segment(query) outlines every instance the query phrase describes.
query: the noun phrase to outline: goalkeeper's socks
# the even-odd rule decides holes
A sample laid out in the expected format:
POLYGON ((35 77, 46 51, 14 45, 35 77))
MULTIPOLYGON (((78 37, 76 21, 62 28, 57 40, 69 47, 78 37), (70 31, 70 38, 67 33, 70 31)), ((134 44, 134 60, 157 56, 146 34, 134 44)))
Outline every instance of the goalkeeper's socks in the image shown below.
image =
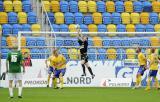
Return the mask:
POLYGON ((11 98, 13 98, 13 88, 9 88, 9 93, 11 98))
POLYGON ((86 65, 82 64, 83 73, 82 76, 86 76, 85 66, 86 65))
POLYGON ((22 96, 22 87, 18 87, 18 96, 22 96))
POLYGON ((88 69, 91 75, 94 76, 94 75, 91 68, 89 66, 88 69))

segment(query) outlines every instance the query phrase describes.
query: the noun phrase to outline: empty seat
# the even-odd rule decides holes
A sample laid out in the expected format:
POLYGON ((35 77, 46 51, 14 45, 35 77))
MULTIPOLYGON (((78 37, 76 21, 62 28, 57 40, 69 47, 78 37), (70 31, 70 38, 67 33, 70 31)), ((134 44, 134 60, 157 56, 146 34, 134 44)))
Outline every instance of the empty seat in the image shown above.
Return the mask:
POLYGON ((83 14, 78 12, 74 14, 75 20, 75 24, 83 24, 83 14))
MULTIPOLYGON (((98 30, 97 25, 93 24, 89 24, 88 27, 89 32, 97 32, 98 30)), ((93 35, 94 34, 90 35, 93 36, 93 35)))
MULTIPOLYGON (((117 32, 126 32, 126 26, 122 24, 118 24, 117 27, 117 32)), ((120 34, 117 35, 120 36, 124 36, 126 35, 120 34)))
POLYGON ((60 11, 63 12, 69 12, 69 5, 67 1, 60 1, 60 11))
POLYGON ((116 49, 112 48, 108 48, 110 49, 107 49, 107 56, 109 60, 115 60, 117 57, 116 52, 117 54, 116 49))
POLYGON ((124 12, 124 5, 122 1, 117 1, 116 0, 115 5, 116 12, 120 13, 124 12))
POLYGON ((19 24, 14 24, 13 26, 13 30, 12 31, 13 35, 17 35, 19 31, 23 30, 22 29, 22 26, 19 24))
POLYGON ((126 49, 127 59, 135 59, 136 57, 136 53, 135 49, 126 49))
POLYGON ((153 12, 155 12, 160 13, 160 1, 153 1, 152 4, 153 12))
MULTIPOLYGON (((116 28, 117 30, 116 25, 112 24, 108 24, 110 25, 107 25, 107 31, 110 32, 116 32, 116 28)), ((113 37, 117 35, 115 34, 111 34, 113 33, 107 35, 110 37, 113 37)))
POLYGON ((42 1, 42 6, 44 7, 46 12, 50 12, 50 2, 48 1, 42 1))
POLYGON ((145 28, 146 28, 146 32, 154 32, 154 26, 150 24, 147 24, 145 28))
POLYGON ((3 2, 1 0, 0 3, 0 12, 3 12, 4 8, 3 6, 3 2))
MULTIPOLYGON (((135 25, 133 24, 127 24, 126 27, 126 31, 129 32, 135 32, 135 25)), ((131 37, 135 35, 133 34, 127 34, 127 36, 131 37)))
POLYGON ((8 35, 12 34, 12 26, 9 24, 5 24, 3 25, 2 26, 2 33, 4 36, 8 36, 8 35))
MULTIPOLYGON (((34 32, 40 32, 41 31, 41 27, 40 24, 34 24, 31 26, 31 30, 34 32)), ((34 33, 31 35, 36 36, 40 36, 40 33, 34 33)))
POLYGON ((87 2, 85 1, 79 1, 78 4, 79 8, 79 12, 86 13, 88 11, 87 8, 87 2))
POLYGON ((70 12, 74 13, 78 12, 78 3, 75 1, 70 1, 69 4, 70 12))
POLYGON ((6 12, 0 12, 0 18, 1 16, 0 23, 0 24, 4 24, 8 23, 8 16, 6 12))
POLYGON ((55 23, 54 13, 50 12, 47 13, 47 14, 50 22, 53 23, 55 23))
POLYGON ((51 11, 54 12, 59 12, 60 10, 60 5, 58 1, 51 1, 51 11))
POLYGON ((152 37, 150 38, 151 46, 159 46, 160 44, 159 43, 160 41, 158 37, 152 37))
POLYGON ((97 11, 102 13, 107 11, 106 10, 105 2, 101 1, 97 1, 97 11))
MULTIPOLYGON (((145 26, 141 24, 138 24, 134 27, 136 28, 136 32, 145 32, 145 26)), ((139 34, 138 36, 140 36, 139 34)), ((142 36, 142 35, 141 34, 141 36, 142 36)))
POLYGON ((159 23, 158 14, 156 13, 150 13, 149 18, 150 24, 158 24, 159 23))
POLYGON ((92 17, 93 16, 94 25, 95 24, 102 24, 102 17, 101 13, 95 12, 97 13, 93 13, 92 17))
POLYGON ((35 24, 37 21, 37 17, 35 12, 29 12, 28 15, 27 19, 28 17, 28 23, 31 24, 35 24))
POLYGON ((22 27, 22 31, 31 31, 31 26, 28 24, 23 24, 22 27))
POLYGON ((144 3, 143 1, 143 12, 152 12, 152 5, 149 1, 145 1, 144 3))
POLYGON ((122 24, 130 24, 130 14, 125 12, 121 14, 122 22, 122 24))
POLYGON ((5 12, 12 12, 13 10, 13 5, 12 1, 4 1, 4 4, 3 2, 5 12))
POLYGON ((113 1, 108 1, 107 0, 106 5, 107 12, 112 12, 110 13, 115 12, 115 5, 113 1))
POLYGON ((1 42, 1 46, 7 46, 6 37, 2 37, 1 42))
POLYGON ((139 12, 139 13, 143 11, 143 6, 141 2, 139 1, 135 1, 133 4, 134 8, 133 6, 134 10, 134 12, 139 12))
POLYGON ((65 23, 68 24, 73 24, 74 22, 74 15, 72 13, 68 12, 64 14, 65 18, 65 23))
POLYGON ((55 32, 59 32, 60 30, 60 26, 56 24, 52 24, 52 28, 54 31, 55 32))
POLYGON ((101 37, 93 37, 93 45, 96 46, 102 46, 102 41, 101 37))
POLYGON ((103 18, 103 24, 111 24, 112 20, 112 17, 110 13, 104 13, 102 14, 103 18))
POLYGON ((106 25, 102 24, 101 24, 97 26, 98 30, 98 32, 106 32, 107 30, 106 29, 106 25))
POLYGON ((18 23, 17 13, 13 12, 9 12, 8 15, 8 23, 13 24, 18 23))
POLYGON ((84 16, 84 24, 92 24, 93 20, 92 15, 88 14, 84 16))
POLYGON ((97 50, 98 54, 97 58, 98 56, 98 60, 106 60, 106 49, 102 48, 101 48, 97 50))
POLYGON ((17 43, 17 38, 12 36, 8 36, 6 39, 8 47, 11 48, 17 43))
POLYGON ((36 45, 39 46, 45 46, 45 37, 37 37, 36 40, 36 45))
POLYGON ((88 12, 93 13, 97 11, 97 9, 96 2, 94 1, 88 1, 88 12))
POLYGON ((140 22, 140 17, 139 13, 131 13, 131 20, 132 24, 139 24, 140 22))
POLYGON ((88 26, 84 24, 81 24, 80 27, 81 31, 84 32, 88 32, 88 26))
POLYGON ((26 37, 22 36, 21 37, 21 46, 26 46, 26 37))
POLYGON ((19 12, 18 15, 18 20, 20 24, 26 24, 27 22, 27 14, 24 12, 19 12))
POLYGON ((69 25, 63 24, 59 26, 60 32, 68 32, 69 31, 68 26, 69 25))
POLYGON ((64 14, 61 12, 56 12, 55 15, 55 20, 56 24, 64 24, 64 14))
POLYGON ((32 10, 32 6, 30 1, 23 1, 23 11, 26 12, 31 12, 32 10))
POLYGON ((93 60, 91 61, 96 60, 97 56, 96 57, 97 50, 94 48, 89 48, 88 51, 88 56, 89 60, 93 60))
POLYGON ((124 4, 125 8, 125 12, 131 13, 132 11, 133 13, 133 5, 132 1, 125 1, 124 4))
POLYGON ((154 27, 155 32, 160 32, 160 24, 156 24, 154 27))
POLYGON ((20 1, 13 1, 13 4, 14 12, 22 12, 22 2, 20 1))
MULTIPOLYGON (((76 26, 77 28, 76 24, 70 24, 69 27, 69 32, 77 32, 76 26)), ((70 34, 71 38, 72 37, 76 36, 76 34, 70 34)))
POLYGON ((145 12, 142 12, 140 15, 140 19, 142 24, 149 24, 149 13, 145 12))
MULTIPOLYGON (((26 40, 26 46, 36 46, 36 38, 32 37, 27 37, 26 40)), ((32 49, 31 52, 32 54, 32 49)), ((34 49, 35 49, 35 48, 34 47, 34 49)))
POLYGON ((112 13, 112 16, 113 24, 121 24, 121 17, 120 13, 112 13))

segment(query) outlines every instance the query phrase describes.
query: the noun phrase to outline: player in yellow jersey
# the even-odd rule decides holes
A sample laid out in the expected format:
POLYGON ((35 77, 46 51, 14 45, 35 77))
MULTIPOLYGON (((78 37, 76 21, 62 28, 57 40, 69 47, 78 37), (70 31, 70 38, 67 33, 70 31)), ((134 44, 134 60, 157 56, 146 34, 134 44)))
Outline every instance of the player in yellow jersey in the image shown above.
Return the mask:
POLYGON ((53 54, 45 61, 46 67, 47 69, 48 67, 48 76, 47 87, 49 87, 50 80, 52 72, 53 74, 54 72, 54 67, 53 69, 54 64, 53 59, 54 59, 54 55, 53 54), (48 64, 49 61, 49 66, 48 64))
POLYGON ((137 48, 137 51, 135 51, 139 54, 138 55, 139 69, 136 76, 136 84, 134 88, 135 89, 139 87, 141 83, 141 78, 143 75, 146 69, 147 60, 146 59, 145 55, 141 52, 141 48, 137 48))
POLYGON ((155 52, 155 50, 153 47, 151 50, 150 64, 149 74, 147 84, 147 86, 145 90, 150 90, 151 89, 150 86, 151 79, 153 76, 154 79, 156 88, 159 89, 159 83, 157 78, 156 78, 158 70, 158 64, 159 60, 158 62, 158 56, 155 52))
POLYGON ((54 65, 53 65, 55 69, 54 80, 53 78, 54 82, 53 80, 54 84, 54 88, 57 89, 58 88, 57 85, 57 79, 61 80, 60 81, 60 87, 62 90, 63 86, 63 82, 64 84, 63 79, 64 74, 65 76, 66 68, 66 58, 62 55, 58 53, 58 50, 54 50, 53 53, 54 57, 53 61, 54 65))

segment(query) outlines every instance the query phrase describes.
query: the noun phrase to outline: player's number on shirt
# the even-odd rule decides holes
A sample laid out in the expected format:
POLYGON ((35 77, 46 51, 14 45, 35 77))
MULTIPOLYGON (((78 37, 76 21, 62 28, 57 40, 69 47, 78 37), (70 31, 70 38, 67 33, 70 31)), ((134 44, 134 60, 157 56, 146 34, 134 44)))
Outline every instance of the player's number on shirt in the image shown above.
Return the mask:
POLYGON ((11 62, 17 62, 17 55, 11 55, 11 62))

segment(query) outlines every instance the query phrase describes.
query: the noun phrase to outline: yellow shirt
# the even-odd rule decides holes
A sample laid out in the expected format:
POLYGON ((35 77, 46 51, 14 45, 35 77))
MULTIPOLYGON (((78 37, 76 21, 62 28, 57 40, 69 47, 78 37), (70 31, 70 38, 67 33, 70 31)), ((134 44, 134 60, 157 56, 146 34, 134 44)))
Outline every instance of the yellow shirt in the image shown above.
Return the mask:
POLYGON ((138 55, 139 66, 140 65, 146 65, 146 60, 145 56, 141 51, 138 55))
POLYGON ((158 58, 156 54, 151 54, 150 63, 150 70, 158 70, 158 58))
POLYGON ((66 68, 66 60, 64 56, 62 55, 58 55, 58 57, 54 57, 53 61, 54 63, 55 68, 59 69, 63 69, 66 68), (62 62, 62 65, 59 66, 59 64, 61 64, 62 62), (63 63, 64 63, 65 64, 63 64, 63 63))
POLYGON ((54 67, 54 61, 53 63, 54 56, 52 55, 46 60, 50 62, 50 66, 53 67, 54 67))

